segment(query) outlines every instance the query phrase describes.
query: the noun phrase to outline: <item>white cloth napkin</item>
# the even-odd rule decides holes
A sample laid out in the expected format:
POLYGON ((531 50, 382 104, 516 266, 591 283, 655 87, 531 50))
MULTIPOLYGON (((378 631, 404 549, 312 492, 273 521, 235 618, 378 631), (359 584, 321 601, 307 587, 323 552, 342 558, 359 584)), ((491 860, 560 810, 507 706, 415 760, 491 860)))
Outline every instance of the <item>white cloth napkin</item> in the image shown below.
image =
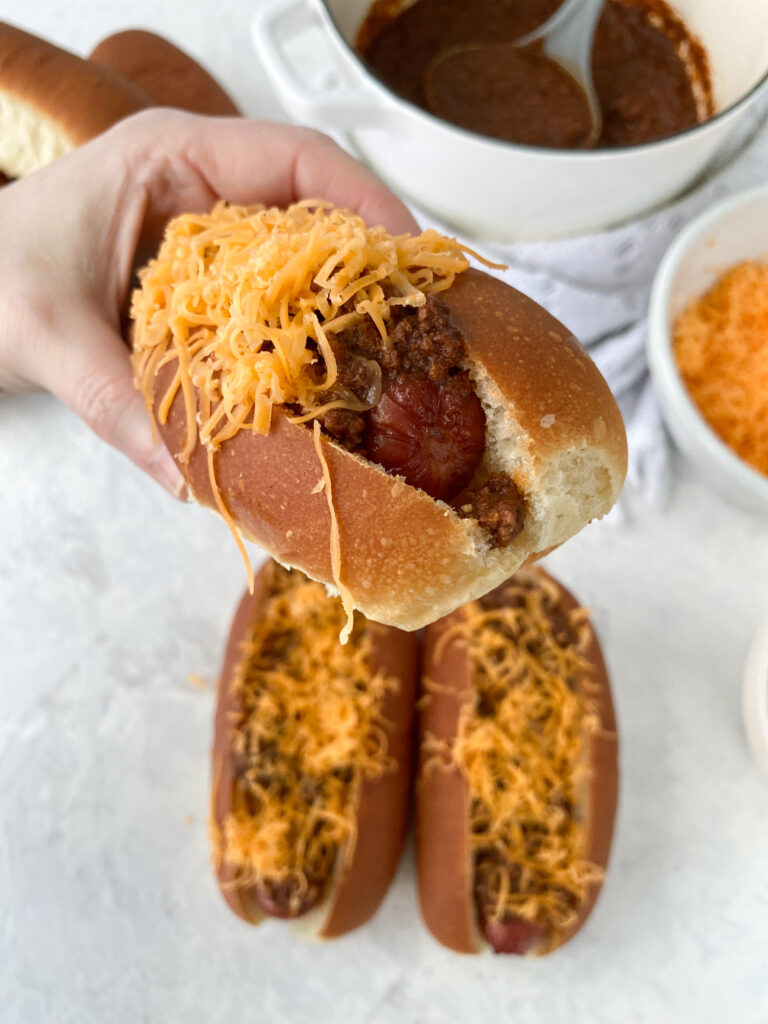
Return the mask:
MULTIPOLYGON (((768 97, 754 111, 705 179, 680 199, 648 215, 614 229, 558 241, 476 246, 485 256, 508 265, 507 272, 494 272, 543 305, 575 334, 588 349, 615 394, 625 419, 629 445, 629 466, 626 491, 636 493, 651 506, 662 507, 668 498, 670 483, 670 440, 663 425, 648 373, 645 348, 647 307, 654 275, 663 254, 684 225, 716 199, 768 180, 768 130, 765 125, 768 97)), ((421 224, 452 232, 417 209, 413 212, 421 224)))

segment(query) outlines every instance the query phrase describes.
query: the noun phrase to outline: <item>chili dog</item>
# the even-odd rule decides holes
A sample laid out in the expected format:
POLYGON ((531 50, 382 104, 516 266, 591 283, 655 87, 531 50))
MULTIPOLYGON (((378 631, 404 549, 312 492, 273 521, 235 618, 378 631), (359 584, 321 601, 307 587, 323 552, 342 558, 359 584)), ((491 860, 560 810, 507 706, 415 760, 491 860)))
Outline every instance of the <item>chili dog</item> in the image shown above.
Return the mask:
POLYGON ((148 31, 132 29, 113 34, 101 41, 90 54, 91 61, 121 75, 144 91, 150 97, 152 105, 182 109, 205 115, 239 116, 240 112, 233 100, 210 73, 183 51, 164 38, 148 31))
POLYGON ((489 947, 498 953, 543 955, 561 946, 583 926, 597 898, 610 850, 618 791, 617 736, 609 683, 599 644, 585 612, 565 589, 540 570, 524 570, 484 598, 460 609, 426 629, 419 774, 416 789, 419 900, 426 925, 438 941, 457 952, 476 952, 489 947))
POLYGON ((222 895, 233 911, 252 925, 268 916, 307 920, 321 938, 335 938, 361 925, 375 913, 393 877, 402 848, 407 818, 417 655, 414 636, 357 618, 348 646, 340 647, 337 636, 344 617, 340 602, 302 574, 269 562, 256 578, 253 593, 243 597, 232 626, 219 685, 213 753, 212 830, 215 866, 222 895))
POLYGON ((210 215, 179 217, 169 225, 158 257, 145 268, 133 300, 135 373, 149 409, 196 499, 221 511, 233 527, 263 545, 277 560, 337 588, 346 602, 378 621, 414 630, 491 589, 528 559, 554 547, 612 506, 626 470, 626 438, 617 405, 595 366, 568 331, 535 303, 499 280, 470 268, 465 248, 433 231, 395 238, 348 213, 314 200, 282 210, 217 206, 210 215))
POLYGON ((0 138, 0 183, 29 174, 99 134, 121 119, 152 104, 144 90, 109 69, 96 65, 9 24, 0 22, 0 118, 3 128, 0 138))

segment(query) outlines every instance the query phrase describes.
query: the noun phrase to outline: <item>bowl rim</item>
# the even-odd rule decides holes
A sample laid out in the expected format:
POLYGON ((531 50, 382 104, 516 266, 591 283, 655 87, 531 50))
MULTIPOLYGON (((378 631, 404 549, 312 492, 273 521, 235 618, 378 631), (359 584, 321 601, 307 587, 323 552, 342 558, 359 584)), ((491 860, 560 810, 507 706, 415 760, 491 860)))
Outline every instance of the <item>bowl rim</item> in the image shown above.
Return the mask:
POLYGON ((751 644, 744 668, 742 695, 742 707, 743 721, 748 743, 758 768, 764 780, 768 783, 768 618, 760 624, 751 644))
POLYGON ((337 40, 354 62, 357 69, 380 96, 388 102, 403 106, 412 115, 424 120, 429 124, 474 142, 479 142, 507 151, 519 151, 539 156, 544 155, 556 161, 572 160, 583 161, 598 158, 622 158, 628 155, 639 153, 657 152, 661 149, 674 147, 691 137, 702 135, 705 130, 725 125, 743 109, 754 101, 768 84, 768 65, 760 77, 750 89, 726 107, 706 120, 673 135, 649 142, 636 145, 584 150, 540 146, 497 139, 446 121, 408 100, 399 96, 369 69, 354 47, 346 38, 330 5, 331 0, 314 0, 325 22, 332 30, 337 40))
POLYGON ((688 439, 697 444, 724 472, 768 506, 768 478, 739 457, 707 422, 684 385, 672 352, 672 336, 669 306, 673 282, 692 246, 698 239, 731 212, 758 199, 764 201, 768 213, 768 184, 739 192, 709 206, 692 220, 675 238, 661 260, 652 285, 648 315, 647 350, 650 371, 666 418, 665 399, 670 403, 688 439))

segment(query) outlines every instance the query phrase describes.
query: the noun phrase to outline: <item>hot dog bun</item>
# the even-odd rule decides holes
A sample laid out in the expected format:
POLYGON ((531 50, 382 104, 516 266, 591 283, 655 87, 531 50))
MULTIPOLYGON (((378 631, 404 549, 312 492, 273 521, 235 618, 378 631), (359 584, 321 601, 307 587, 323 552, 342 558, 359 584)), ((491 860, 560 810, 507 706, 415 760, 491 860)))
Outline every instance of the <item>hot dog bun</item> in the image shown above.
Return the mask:
POLYGON ((7 23, 0 23, 0 122, 3 128, 0 138, 0 170, 10 178, 18 178, 34 171, 104 131, 119 120, 152 104, 147 94, 137 86, 106 68, 93 64, 7 23))
MULTIPOLYGON (((477 710, 480 691, 476 689, 476 668, 467 631, 468 607, 462 608, 426 629, 423 674, 427 682, 420 720, 421 747, 419 776, 416 784, 418 885, 421 910, 426 925, 438 941, 457 952, 474 953, 490 948, 487 936, 492 936, 504 952, 550 953, 574 936, 585 923, 597 898, 610 851, 618 792, 618 777, 616 724, 605 663, 593 628, 586 622, 581 656, 588 670, 577 674, 579 694, 589 701, 590 730, 584 739, 583 756, 587 772, 577 787, 582 796, 571 812, 583 829, 579 857, 590 868, 584 867, 581 897, 561 928, 534 918, 529 935, 521 935, 528 925, 514 922, 493 926, 484 935, 480 929, 475 891, 475 849, 470 828, 472 793, 466 767, 466 755, 456 754, 456 736, 463 735, 460 723, 477 710)), ((548 591, 549 609, 555 609, 551 635, 585 621, 572 594, 539 569, 522 571, 508 583, 517 588, 514 603, 522 607, 515 614, 526 616, 530 606, 523 604, 523 587, 533 596, 548 591)), ((507 757, 517 771, 526 771, 526 765, 516 760, 516 751, 527 738, 513 735, 507 757)), ((525 632, 528 658, 537 656, 535 629, 525 632)), ((528 860, 526 869, 535 878, 538 867, 535 854, 528 860)), ((505 787, 508 781, 500 773, 494 785, 505 787)), ((567 797, 565 778, 559 798, 567 797)), ((486 705, 479 714, 496 714, 486 705)), ((494 606, 493 595, 489 595, 488 607, 494 606)), ((528 817, 524 827, 534 826, 528 817)))
POLYGON ((240 116, 240 112, 235 103, 209 72, 183 51, 164 38, 145 30, 133 29, 119 32, 101 41, 90 55, 90 60, 121 75, 148 94, 154 106, 172 107, 206 115, 240 116))
MULTIPOLYGON (((619 410, 601 374, 567 329, 527 297, 490 275, 470 269, 456 275, 448 289, 438 292, 452 326, 466 342, 466 370, 485 411, 485 465, 490 472, 508 474, 525 497, 526 513, 522 531, 504 546, 494 546, 485 529, 444 502, 323 435, 319 443, 332 485, 332 501, 337 518, 342 580, 355 606, 371 619, 412 631, 493 588, 529 559, 561 543, 592 519, 607 513, 619 494, 626 468, 626 439, 619 410)), ((281 564, 299 567, 313 578, 334 585, 328 490, 317 491, 322 469, 312 430, 290 420, 281 405, 273 405, 269 432, 265 435, 244 428, 222 444, 215 454, 215 479, 225 506, 244 535, 262 544, 281 564)), ((154 302, 155 290, 134 298, 135 348, 141 359, 139 377, 169 450, 176 456, 192 494, 205 505, 216 507, 207 450, 199 441, 183 455, 189 424, 182 388, 177 390, 166 418, 161 406, 178 376, 166 333, 146 327, 145 301, 154 302), (155 375, 146 370, 158 339, 169 351, 155 375)))
MULTIPOLYGON (((374 914, 384 897, 395 872, 405 836, 411 777, 412 724, 415 695, 417 650, 414 636, 368 622, 363 627, 367 635, 370 677, 380 675, 398 684, 387 691, 376 717, 376 727, 386 738, 386 770, 377 776, 359 775, 353 797, 354 836, 342 843, 337 855, 330 888, 317 906, 296 918, 297 923, 310 927, 318 938, 336 938, 364 923, 374 914)), ((244 756, 235 736, 244 714, 242 661, 245 647, 264 615, 277 580, 285 581, 289 574, 271 561, 257 574, 253 593, 244 595, 233 622, 220 679, 213 752, 212 826, 216 869, 222 895, 233 911, 249 923, 257 924, 267 915, 255 882, 245 878, 242 865, 237 869, 227 855, 226 822, 242 803, 243 784, 235 769, 236 759, 244 756)), ((310 584, 311 594, 305 586, 301 598, 313 602, 316 611, 323 605, 338 604, 337 600, 327 597, 317 584, 310 584)), ((287 720, 281 729, 291 742, 291 722, 287 720)), ((355 658, 354 649, 344 648, 343 658, 355 658)), ((312 643, 311 636, 305 634, 298 642, 312 643)), ((306 584, 306 577, 295 572, 291 575, 306 584)), ((325 695, 318 689, 318 702, 325 695)))

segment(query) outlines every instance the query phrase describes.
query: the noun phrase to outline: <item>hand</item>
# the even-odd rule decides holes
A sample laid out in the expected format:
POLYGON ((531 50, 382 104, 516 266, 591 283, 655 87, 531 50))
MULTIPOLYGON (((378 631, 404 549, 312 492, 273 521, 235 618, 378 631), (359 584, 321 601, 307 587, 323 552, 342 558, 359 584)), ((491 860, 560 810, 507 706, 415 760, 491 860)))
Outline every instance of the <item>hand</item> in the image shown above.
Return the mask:
POLYGON ((45 389, 59 397, 103 439, 121 451, 178 497, 184 492, 181 474, 162 442, 154 441, 144 399, 134 387, 131 365, 120 327, 137 259, 143 262, 154 250, 167 220, 181 212, 209 210, 219 197, 241 204, 285 205, 302 198, 321 197, 358 212, 369 224, 383 224, 394 233, 418 230, 408 211, 375 176, 320 133, 268 122, 210 118, 159 110, 138 114, 87 145, 25 179, 0 189, 0 219, 4 240, 0 260, 0 388, 7 390, 45 389))

